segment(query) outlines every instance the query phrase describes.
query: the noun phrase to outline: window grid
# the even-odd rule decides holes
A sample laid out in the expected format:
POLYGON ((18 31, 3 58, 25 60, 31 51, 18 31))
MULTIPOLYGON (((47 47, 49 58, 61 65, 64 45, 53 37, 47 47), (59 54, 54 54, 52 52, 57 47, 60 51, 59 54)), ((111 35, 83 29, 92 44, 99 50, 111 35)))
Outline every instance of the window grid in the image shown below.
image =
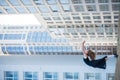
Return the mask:
POLYGON ((43 80, 58 80, 59 76, 58 78, 58 73, 56 72, 43 72, 43 80))
POLYGON ((4 74, 4 80, 19 80, 18 73, 17 71, 5 71, 4 74))
POLYGON ((24 80, 38 80, 38 72, 24 72, 24 80))

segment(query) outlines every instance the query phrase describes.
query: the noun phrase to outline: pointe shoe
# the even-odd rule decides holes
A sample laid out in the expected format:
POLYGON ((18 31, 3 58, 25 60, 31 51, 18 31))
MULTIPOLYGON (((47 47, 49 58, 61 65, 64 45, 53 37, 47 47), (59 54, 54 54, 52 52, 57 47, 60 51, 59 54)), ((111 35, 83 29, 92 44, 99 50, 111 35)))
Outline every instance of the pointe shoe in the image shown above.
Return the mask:
POLYGON ((113 53, 113 55, 117 58, 118 58, 118 54, 113 53))

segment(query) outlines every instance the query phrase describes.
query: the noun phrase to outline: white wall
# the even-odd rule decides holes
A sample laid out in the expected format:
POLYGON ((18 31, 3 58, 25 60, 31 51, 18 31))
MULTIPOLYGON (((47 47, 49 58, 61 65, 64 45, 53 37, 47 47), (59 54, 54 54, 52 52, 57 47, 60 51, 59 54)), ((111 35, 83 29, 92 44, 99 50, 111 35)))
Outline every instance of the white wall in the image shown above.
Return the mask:
MULTIPOLYGON (((104 70, 104 69, 93 68, 86 65, 83 61, 83 56, 74 55, 70 56, 72 55, 67 56, 69 55, 63 55, 65 56, 61 55, 55 56, 56 55, 51 56, 51 55, 46 56, 40 55, 42 56, 1 56, 0 59, 0 80, 4 80, 4 71, 18 71, 19 73, 19 77, 20 79, 18 80, 23 80, 23 72, 26 71, 35 71, 39 73, 39 80, 43 80, 43 76, 42 73, 45 72, 59 72, 60 79, 58 80, 63 80, 63 72, 79 72, 80 76, 80 80, 84 80, 84 73, 101 73, 101 77, 102 79, 100 80, 105 80, 106 78, 106 73, 114 73, 115 69, 116 60, 117 59, 113 58, 107 61, 107 69, 104 70)), ((97 58, 104 57, 102 56, 98 56, 97 58)))

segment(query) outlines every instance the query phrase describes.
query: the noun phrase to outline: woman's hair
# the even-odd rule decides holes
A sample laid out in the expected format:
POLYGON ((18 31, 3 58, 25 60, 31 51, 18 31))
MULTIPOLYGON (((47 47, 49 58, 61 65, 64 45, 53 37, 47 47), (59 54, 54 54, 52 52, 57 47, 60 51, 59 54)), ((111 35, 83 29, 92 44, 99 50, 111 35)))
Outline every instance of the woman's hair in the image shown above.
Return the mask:
POLYGON ((87 54, 90 58, 92 60, 96 59, 95 58, 95 54, 92 50, 88 50, 88 54, 87 54))

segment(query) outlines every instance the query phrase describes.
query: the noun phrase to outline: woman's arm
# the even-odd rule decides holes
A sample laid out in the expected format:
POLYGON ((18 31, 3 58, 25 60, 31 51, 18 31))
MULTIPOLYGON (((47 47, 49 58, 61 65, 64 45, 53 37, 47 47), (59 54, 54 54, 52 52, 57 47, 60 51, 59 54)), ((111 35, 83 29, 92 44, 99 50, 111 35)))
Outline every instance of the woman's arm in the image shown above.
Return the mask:
POLYGON ((87 59, 87 51, 85 49, 85 45, 84 47, 85 41, 83 41, 82 44, 82 51, 85 59, 86 57, 87 59))

